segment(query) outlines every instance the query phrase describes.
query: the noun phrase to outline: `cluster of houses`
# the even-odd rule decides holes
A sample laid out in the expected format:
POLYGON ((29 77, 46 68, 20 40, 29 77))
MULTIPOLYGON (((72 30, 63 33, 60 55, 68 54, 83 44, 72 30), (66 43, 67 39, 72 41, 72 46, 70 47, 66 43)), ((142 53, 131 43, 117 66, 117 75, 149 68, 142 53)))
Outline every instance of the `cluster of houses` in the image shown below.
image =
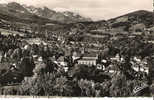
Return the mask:
MULTIPOLYGON (((97 65, 98 53, 99 52, 93 52, 87 53, 80 51, 82 52, 78 52, 74 51, 72 54, 73 61, 74 60, 78 59, 77 62, 79 64, 85 64, 90 66, 94 65, 95 66, 97 65), (80 59, 79 59, 81 56, 82 54, 82 58, 80 59)), ((94 34, 92 35, 98 35, 98 37, 102 36, 107 37, 117 37, 122 36, 130 33, 124 32, 121 30, 115 29, 117 30, 111 29, 110 30, 110 31, 105 32, 103 28, 102 30, 94 30, 90 32, 94 34), (100 34, 95 34, 95 33, 99 33, 100 34), (120 33, 121 32, 123 33, 120 33)), ((141 35, 143 34, 143 31, 147 33, 149 33, 149 34, 154 32, 154 27, 152 27, 148 29, 146 28, 144 24, 138 24, 134 25, 134 26, 130 28, 130 31, 133 33, 129 36, 131 37, 141 35), (141 31, 138 31, 139 30, 141 31)), ((32 28, 30 26, 26 25, 20 25, 17 30, 20 32, 24 32, 25 34, 25 32, 32 33, 32 28)), ((64 61, 64 57, 60 57, 57 61, 57 63, 59 63, 61 65, 65 66, 66 64, 65 59, 64 61)), ((63 41, 64 43, 65 39, 64 36, 58 36, 53 34, 52 36, 56 38, 58 38, 59 41, 63 41)), ((36 39, 34 40, 27 40, 31 42, 28 43, 31 44, 39 43, 41 43, 39 42, 43 40, 36 39)), ((11 24, 7 23, 9 24, 3 24, 8 28, 9 28, 11 24)), ((76 33, 76 31, 78 30, 72 30, 72 33, 69 34, 72 34, 76 33)), ((1 26, 3 22, 1 20, 0 22, 0 26, 1 26)), ((116 56, 114 59, 118 59, 116 56)), ((124 20, 126 19, 122 19, 120 20, 124 20)), ((45 41, 44 44, 46 44, 45 41)), ((122 29, 121 27, 120 29, 122 29)))

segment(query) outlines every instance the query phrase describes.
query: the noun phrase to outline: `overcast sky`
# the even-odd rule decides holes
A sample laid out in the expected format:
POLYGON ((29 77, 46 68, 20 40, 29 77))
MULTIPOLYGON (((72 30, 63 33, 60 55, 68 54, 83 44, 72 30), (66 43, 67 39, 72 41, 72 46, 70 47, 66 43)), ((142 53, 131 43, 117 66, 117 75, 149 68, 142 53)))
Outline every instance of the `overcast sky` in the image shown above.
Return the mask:
POLYGON ((0 0, 1 3, 10 2, 14 1, 23 4, 32 5, 40 7, 45 6, 46 6, 52 9, 59 11, 63 11, 67 10, 79 13, 83 16, 92 18, 94 20, 108 19, 114 17, 134 11, 139 10, 147 10, 152 11, 152 4, 153 0, 0 0))

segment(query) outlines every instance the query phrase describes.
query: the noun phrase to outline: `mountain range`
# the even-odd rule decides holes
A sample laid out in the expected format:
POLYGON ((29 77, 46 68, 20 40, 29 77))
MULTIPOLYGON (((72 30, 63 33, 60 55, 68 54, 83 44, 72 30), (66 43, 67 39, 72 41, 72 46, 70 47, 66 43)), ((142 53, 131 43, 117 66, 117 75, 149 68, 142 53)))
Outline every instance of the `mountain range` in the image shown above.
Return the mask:
POLYGON ((12 3, 4 4, 0 4, 0 21, 2 20, 7 21, 11 23, 13 22, 15 23, 17 22, 30 25, 34 23, 34 24, 41 25, 47 25, 47 28, 51 30, 64 30, 79 29, 84 31, 87 30, 101 30, 105 28, 111 28, 115 29, 120 28, 124 31, 128 31, 130 27, 131 27, 137 24, 142 24, 149 28, 154 26, 154 15, 152 12, 143 10, 136 11, 123 15, 107 20, 93 21, 89 18, 82 17, 82 16, 73 12, 66 11, 64 12, 58 12, 48 8, 49 7, 44 7, 40 8, 32 6, 22 5, 18 3, 14 2, 10 2, 12 3))
POLYGON ((86 18, 81 16, 78 14, 71 12, 68 11, 64 12, 57 12, 46 7, 39 8, 32 6, 22 5, 18 3, 14 2, 10 2, 12 3, 4 4, 0 4, 0 14, 5 15, 11 17, 15 17, 19 19, 27 20, 32 21, 30 20, 34 21, 37 16, 37 19, 42 19, 46 22, 50 22, 53 21, 51 22, 67 23, 71 23, 87 21, 91 21, 91 19, 90 18, 86 18))

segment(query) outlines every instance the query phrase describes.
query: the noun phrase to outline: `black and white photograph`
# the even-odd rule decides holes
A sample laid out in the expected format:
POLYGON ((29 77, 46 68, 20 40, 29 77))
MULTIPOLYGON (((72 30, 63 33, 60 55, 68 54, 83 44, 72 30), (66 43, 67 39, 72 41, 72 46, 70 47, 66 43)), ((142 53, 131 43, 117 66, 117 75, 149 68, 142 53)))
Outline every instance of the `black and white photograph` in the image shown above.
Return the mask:
POLYGON ((154 96, 154 0, 0 0, 0 96, 24 96, 28 97, 32 96, 49 97, 95 97, 100 98, 109 97, 107 98, 116 97, 150 97, 154 96))

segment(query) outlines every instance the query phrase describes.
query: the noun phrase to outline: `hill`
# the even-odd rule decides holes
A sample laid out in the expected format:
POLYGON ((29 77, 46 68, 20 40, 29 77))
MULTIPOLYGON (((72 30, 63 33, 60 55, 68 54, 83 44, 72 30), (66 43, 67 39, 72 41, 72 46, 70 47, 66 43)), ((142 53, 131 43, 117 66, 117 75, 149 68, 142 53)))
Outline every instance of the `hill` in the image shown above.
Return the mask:
POLYGON ((132 12, 118 17, 111 19, 108 20, 108 22, 111 28, 117 28, 122 27, 126 29, 127 30, 131 27, 138 24, 142 24, 145 25, 146 28, 148 28, 154 25, 154 16, 152 12, 143 10, 139 10, 139 11, 132 12))

